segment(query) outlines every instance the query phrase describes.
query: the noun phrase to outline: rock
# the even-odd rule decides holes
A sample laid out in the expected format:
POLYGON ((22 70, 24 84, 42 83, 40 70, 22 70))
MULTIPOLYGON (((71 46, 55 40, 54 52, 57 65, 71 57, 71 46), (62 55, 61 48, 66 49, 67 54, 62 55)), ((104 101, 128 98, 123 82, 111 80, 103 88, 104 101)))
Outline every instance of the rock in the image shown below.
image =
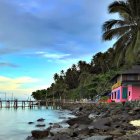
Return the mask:
POLYGON ((73 134, 73 131, 71 129, 67 128, 54 128, 56 129, 51 129, 50 132, 51 136, 53 136, 60 133, 60 134, 64 134, 71 135, 73 134))
POLYGON ((69 125, 73 125, 77 123, 78 124, 86 124, 86 125, 91 123, 93 121, 89 119, 88 116, 80 116, 82 117, 74 118, 72 119, 67 121, 67 122, 69 125))
POLYGON ((140 112, 140 107, 135 107, 133 110, 136 112, 140 112))
POLYGON ((91 113, 88 117, 88 118, 93 120, 97 117, 98 117, 100 116, 94 113, 91 113))
POLYGON ((34 122, 28 122, 28 124, 34 124, 34 122))
POLYGON ((56 123, 54 123, 52 127, 53 128, 62 128, 62 126, 60 124, 56 123))
POLYGON ((119 136, 125 135, 127 133, 125 131, 120 129, 116 129, 116 130, 110 132, 110 135, 119 136))
POLYGON ((107 131, 107 130, 111 129, 110 125, 111 127, 111 122, 110 118, 101 118, 97 120, 90 125, 90 126, 94 126, 95 129, 107 131))
POLYGON ((66 119, 66 117, 59 117, 59 119, 66 119))
POLYGON ((69 136, 65 134, 58 134, 52 137, 45 138, 45 140, 72 140, 74 139, 69 136))
POLYGON ((41 118, 36 121, 41 122, 42 122, 46 119, 41 118))
POLYGON ((35 140, 32 136, 28 136, 25 140, 35 140))
POLYGON ((77 123, 73 125, 70 127, 73 129, 78 128, 79 125, 77 123))
POLYGON ((47 125, 43 124, 37 124, 36 127, 45 127, 47 125))
POLYGON ((49 130, 47 129, 45 130, 35 130, 31 131, 33 137, 38 139, 39 138, 43 138, 48 136, 49 134, 49 130))
POLYGON ((79 107, 79 111, 82 111, 83 109, 83 107, 79 107))
POLYGON ((137 113, 133 110, 131 110, 127 113, 131 116, 137 115, 135 114, 137 113))
POLYGON ((140 140, 140 135, 133 135, 129 137, 128 140, 140 140))
POLYGON ((129 122, 131 123, 129 124, 132 124, 134 126, 140 127, 140 120, 134 120, 129 122))
POLYGON ((53 123, 49 123, 49 125, 53 125, 53 123))
POLYGON ((113 137, 111 136, 94 136, 90 137, 83 140, 113 140, 113 137))

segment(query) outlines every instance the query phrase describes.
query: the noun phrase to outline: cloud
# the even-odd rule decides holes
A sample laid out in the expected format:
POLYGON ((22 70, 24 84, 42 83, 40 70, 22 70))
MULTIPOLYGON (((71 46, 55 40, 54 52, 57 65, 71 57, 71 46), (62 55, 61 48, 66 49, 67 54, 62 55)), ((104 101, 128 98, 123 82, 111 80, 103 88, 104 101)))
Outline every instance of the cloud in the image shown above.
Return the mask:
POLYGON ((20 67, 18 65, 8 62, 0 62, 0 67, 10 67, 15 68, 20 67))
POLYGON ((113 0, 104 1, 104 4, 102 4, 103 0, 100 0, 96 2, 92 0, 76 0, 78 1, 72 0, 46 0, 48 1, 40 0, 29 0, 31 1, 25 0, 17 0, 13 1, 5 0, 0 0, 0 30, 1 28, 0 37, 0 41, 2 45, 0 48, 0 54, 3 55, 14 53, 14 54, 21 53, 25 51, 31 51, 33 50, 38 51, 40 50, 48 52, 54 50, 60 53, 65 54, 69 54, 73 57, 81 56, 93 52, 98 48, 97 46, 102 44, 95 42, 101 42, 97 35, 101 36, 101 31, 100 26, 103 22, 104 18, 107 18, 107 13, 102 12, 101 9, 107 12, 107 5, 113 0))
POLYGON ((25 76, 16 78, 12 78, 3 76, 0 76, 0 91, 9 91, 24 90, 22 89, 26 90, 29 88, 26 89, 26 85, 29 84, 35 83, 39 81, 38 79, 30 77, 25 76))
POLYGON ((61 54, 53 53, 41 52, 37 52, 34 54, 36 54, 43 57, 51 59, 64 59, 70 56, 70 54, 61 54))

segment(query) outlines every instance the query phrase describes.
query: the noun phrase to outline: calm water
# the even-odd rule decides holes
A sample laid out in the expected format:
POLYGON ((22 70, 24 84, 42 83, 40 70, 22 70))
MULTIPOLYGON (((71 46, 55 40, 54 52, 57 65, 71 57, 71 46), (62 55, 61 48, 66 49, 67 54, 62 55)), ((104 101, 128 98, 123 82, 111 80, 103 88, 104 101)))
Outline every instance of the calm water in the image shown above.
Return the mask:
POLYGON ((45 120, 46 128, 49 126, 49 123, 55 123, 63 121, 64 120, 60 117, 66 117, 66 118, 70 117, 74 117, 69 114, 70 113, 69 111, 65 111, 55 110, 43 108, 40 109, 36 108, 32 109, 26 108, 25 109, 19 108, 16 110, 11 108, 11 109, 2 108, 1 110, 0 108, 0 140, 25 140, 28 135, 31 135, 31 130, 38 129, 40 129, 35 127, 36 124, 39 124, 36 120, 40 118, 43 118, 47 120, 45 120), (35 122, 35 124, 29 125, 28 122, 29 122, 31 121, 35 122))

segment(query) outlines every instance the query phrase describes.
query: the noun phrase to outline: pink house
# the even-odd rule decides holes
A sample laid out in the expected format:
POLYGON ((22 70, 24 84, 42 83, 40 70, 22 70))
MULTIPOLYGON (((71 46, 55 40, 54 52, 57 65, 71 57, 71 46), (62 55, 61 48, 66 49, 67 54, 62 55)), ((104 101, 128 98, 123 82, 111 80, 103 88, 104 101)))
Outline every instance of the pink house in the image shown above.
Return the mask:
POLYGON ((122 102, 129 101, 140 100, 140 65, 136 65, 131 68, 122 72, 121 73, 116 75, 116 76, 112 78, 111 82, 113 83, 111 95, 111 100, 117 102, 122 102))

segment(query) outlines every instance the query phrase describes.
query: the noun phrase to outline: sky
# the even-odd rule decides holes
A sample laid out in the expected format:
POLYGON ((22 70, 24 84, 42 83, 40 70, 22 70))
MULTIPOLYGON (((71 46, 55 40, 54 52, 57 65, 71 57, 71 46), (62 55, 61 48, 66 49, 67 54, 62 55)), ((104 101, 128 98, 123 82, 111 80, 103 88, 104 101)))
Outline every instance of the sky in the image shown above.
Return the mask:
POLYGON ((107 42, 102 41, 102 25, 106 20, 111 19, 116 17, 116 15, 110 15, 107 10, 108 5, 115 0, 0 0, 0 98, 4 98, 5 96, 9 99, 12 95, 17 98, 28 98, 32 92, 38 89, 44 89, 50 86, 53 81, 53 77, 54 73, 59 73, 62 69, 66 71, 67 68, 71 67, 72 64, 76 64, 79 60, 83 60, 89 62, 94 54, 100 51, 104 52, 110 47, 112 47, 113 41, 107 42))

